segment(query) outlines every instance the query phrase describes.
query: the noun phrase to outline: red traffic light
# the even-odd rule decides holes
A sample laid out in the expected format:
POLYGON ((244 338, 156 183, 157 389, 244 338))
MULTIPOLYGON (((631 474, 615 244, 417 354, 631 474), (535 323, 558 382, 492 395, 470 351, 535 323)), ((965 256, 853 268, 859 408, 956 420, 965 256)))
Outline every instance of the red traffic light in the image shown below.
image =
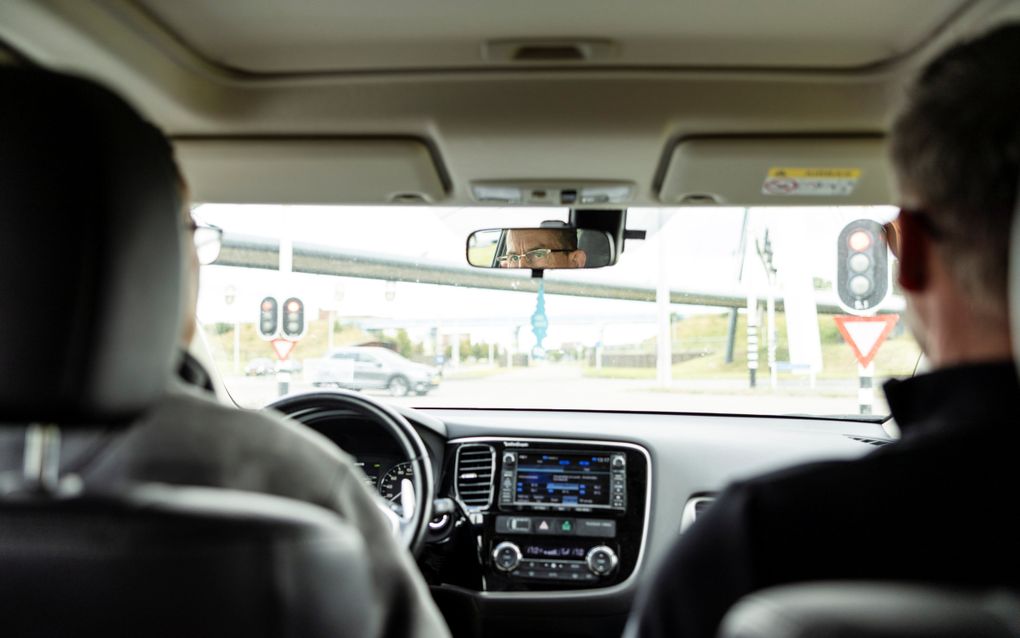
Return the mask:
POLYGON ((261 307, 263 312, 271 312, 273 309, 273 303, 267 300, 262 303, 261 307))
POLYGON ((291 300, 287 305, 288 311, 293 313, 299 311, 301 304, 295 300, 291 300))
POLYGON ((862 252, 868 249, 872 244, 872 238, 871 234, 864 230, 856 230, 849 237, 848 242, 851 249, 858 252, 862 252))

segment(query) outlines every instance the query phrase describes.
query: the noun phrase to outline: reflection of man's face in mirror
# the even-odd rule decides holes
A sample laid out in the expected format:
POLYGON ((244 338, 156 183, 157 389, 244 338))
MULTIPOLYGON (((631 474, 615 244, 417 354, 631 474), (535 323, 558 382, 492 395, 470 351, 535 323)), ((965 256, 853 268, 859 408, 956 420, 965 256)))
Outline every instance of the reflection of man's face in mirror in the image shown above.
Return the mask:
POLYGON ((502 268, 564 269, 584 268, 587 257, 585 251, 577 249, 577 234, 575 229, 512 229, 507 231, 506 242, 506 255, 499 261, 502 268))

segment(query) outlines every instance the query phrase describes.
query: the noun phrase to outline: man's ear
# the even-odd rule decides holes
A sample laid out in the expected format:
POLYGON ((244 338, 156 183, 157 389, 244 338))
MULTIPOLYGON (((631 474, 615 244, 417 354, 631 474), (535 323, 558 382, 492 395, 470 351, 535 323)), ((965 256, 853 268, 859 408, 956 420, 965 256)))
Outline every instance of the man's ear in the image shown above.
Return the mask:
POLYGON ((928 285, 928 260, 932 249, 930 237, 916 217, 908 214, 901 214, 897 221, 897 238, 899 249, 899 264, 898 283, 903 290, 914 293, 922 292, 928 285))
POLYGON ((575 250, 570 253, 568 257, 571 264, 574 268, 584 268, 586 261, 586 255, 585 251, 581 250, 575 250))

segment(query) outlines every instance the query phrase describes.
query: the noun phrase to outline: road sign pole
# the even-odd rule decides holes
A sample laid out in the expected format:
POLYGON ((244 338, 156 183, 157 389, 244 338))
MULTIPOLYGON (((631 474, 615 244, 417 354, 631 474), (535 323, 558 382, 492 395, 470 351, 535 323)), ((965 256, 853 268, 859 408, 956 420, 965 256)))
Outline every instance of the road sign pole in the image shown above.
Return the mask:
POLYGON ((882 345, 889 336, 898 321, 899 315, 880 315, 867 317, 853 316, 835 316, 834 320, 845 341, 851 349, 858 362, 859 388, 859 413, 863 415, 873 414, 874 396, 873 382, 875 371, 874 359, 882 345))
POLYGON ((873 414, 874 397, 874 388, 873 383, 875 368, 873 360, 866 366, 858 364, 859 382, 859 407, 861 415, 869 415, 873 414))
POLYGON ((277 356, 278 363, 277 370, 278 393, 280 397, 288 394, 291 376, 290 372, 283 369, 281 364, 288 359, 291 353, 298 343, 296 341, 280 338, 276 338, 271 343, 272 347, 277 356))

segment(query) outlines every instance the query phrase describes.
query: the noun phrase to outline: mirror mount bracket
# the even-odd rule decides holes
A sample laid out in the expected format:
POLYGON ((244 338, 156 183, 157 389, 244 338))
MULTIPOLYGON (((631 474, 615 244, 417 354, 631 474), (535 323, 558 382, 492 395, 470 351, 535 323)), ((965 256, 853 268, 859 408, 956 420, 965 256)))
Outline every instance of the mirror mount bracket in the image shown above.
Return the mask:
MULTIPOLYGON (((601 230, 608 233, 613 240, 615 245, 614 258, 625 250, 625 230, 627 213, 627 209, 592 209, 572 208, 569 212, 569 225, 579 229, 601 230)), ((615 265, 615 259, 609 265, 615 265)))
POLYGON ((543 279, 544 275, 544 269, 532 269, 531 274, 531 279, 543 279))

